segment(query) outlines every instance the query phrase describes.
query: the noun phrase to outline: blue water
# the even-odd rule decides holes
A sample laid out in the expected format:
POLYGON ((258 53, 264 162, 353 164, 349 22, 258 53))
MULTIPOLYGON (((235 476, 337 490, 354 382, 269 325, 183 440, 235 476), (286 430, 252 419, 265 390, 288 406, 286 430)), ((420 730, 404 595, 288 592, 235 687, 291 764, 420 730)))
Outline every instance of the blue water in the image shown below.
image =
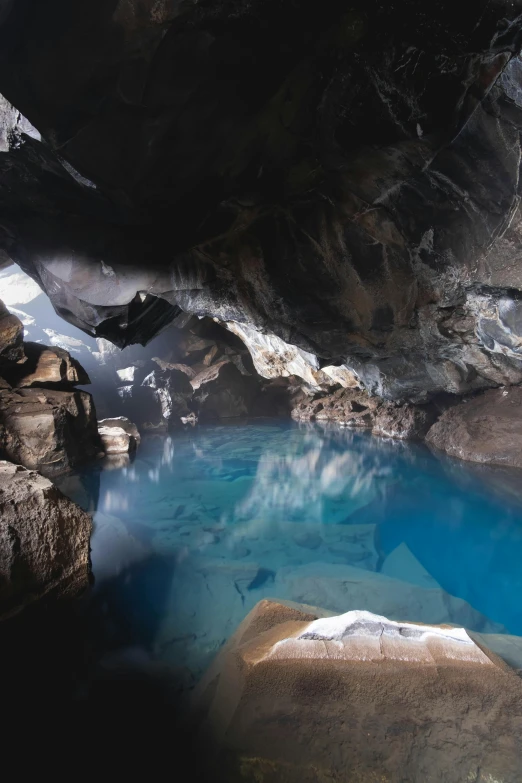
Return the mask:
POLYGON ((134 461, 114 460, 62 479, 61 489, 94 513, 92 560, 95 581, 88 607, 106 666, 128 658, 148 666, 174 670, 190 685, 258 600, 273 597, 309 603, 336 612, 365 608, 395 619, 455 623, 483 633, 522 634, 522 493, 518 473, 471 465, 433 455, 426 447, 387 440, 335 427, 259 421, 255 423, 203 426, 169 436, 145 438, 134 461))

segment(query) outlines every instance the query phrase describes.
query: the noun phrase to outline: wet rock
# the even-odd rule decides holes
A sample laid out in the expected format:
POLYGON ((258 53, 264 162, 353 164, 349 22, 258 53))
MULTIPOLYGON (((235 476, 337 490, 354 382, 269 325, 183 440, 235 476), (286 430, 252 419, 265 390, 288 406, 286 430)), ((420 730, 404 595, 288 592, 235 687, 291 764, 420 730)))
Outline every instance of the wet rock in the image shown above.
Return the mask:
POLYGON ((120 427, 114 426, 109 427, 99 426, 98 431, 102 443, 102 447, 106 455, 121 454, 125 454, 135 449, 136 444, 132 436, 120 427))
POLYGON ((430 406, 403 405, 384 402, 377 397, 370 397, 364 390, 358 389, 341 388, 333 392, 322 395, 314 394, 312 398, 298 400, 292 409, 291 414, 294 419, 305 421, 333 421, 345 426, 368 429, 374 434, 392 438, 418 440, 423 438, 436 417, 430 406))
POLYGON ((0 366, 17 362, 22 361, 24 357, 23 341, 24 329, 23 325, 19 318, 9 312, 1 300, 0 303, 0 366))
POLYGON ((2 460, 0 466, 0 617, 5 617, 42 598, 63 599, 72 597, 87 587, 90 568, 89 557, 89 541, 92 525, 90 516, 68 499, 47 479, 36 473, 2 460))
POLYGON ((426 437, 428 444, 447 453, 448 455, 469 461, 522 468, 522 387, 512 387, 508 389, 491 390, 448 409, 431 428, 426 437))
POLYGON ((480 648, 463 629, 391 621, 366 611, 352 611, 333 617, 315 607, 263 600, 257 604, 213 662, 196 689, 193 704, 195 738, 204 743, 209 774, 218 767, 227 781, 262 780, 318 783, 323 780, 416 780, 433 778, 455 783, 465 780, 499 780, 516 783, 521 775, 522 681, 491 652, 480 648))
POLYGON ((91 395, 83 391, 36 388, 0 391, 0 452, 5 458, 29 468, 51 474, 58 473, 95 457, 101 450, 97 427, 96 414, 91 395))
POLYGON ((83 385, 90 384, 89 376, 78 361, 72 357, 67 351, 57 347, 49 347, 37 343, 25 342, 24 347, 26 362, 17 365, 4 372, 4 375, 13 387, 22 388, 37 386, 65 388, 71 388, 76 385, 83 385))
POLYGON ((417 559, 406 544, 402 543, 387 556, 382 564, 380 571, 383 575, 396 579, 402 580, 429 589, 441 589, 439 585, 417 559))
POLYGON ((99 427, 110 428, 121 428, 129 435, 134 442, 133 448, 138 446, 141 441, 141 436, 137 427, 134 423, 125 417, 120 416, 117 417, 101 419, 98 423, 99 427))

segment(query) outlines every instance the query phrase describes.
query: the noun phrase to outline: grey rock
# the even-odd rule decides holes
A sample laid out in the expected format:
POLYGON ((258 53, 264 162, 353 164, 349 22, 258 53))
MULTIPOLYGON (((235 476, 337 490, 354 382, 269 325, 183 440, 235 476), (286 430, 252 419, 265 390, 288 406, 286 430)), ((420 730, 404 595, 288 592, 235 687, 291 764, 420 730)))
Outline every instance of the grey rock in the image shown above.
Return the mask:
POLYGON ((71 598, 87 587, 90 569, 89 552, 89 541, 92 524, 90 516, 62 494, 49 480, 36 473, 5 461, 0 461, 0 619, 15 613, 41 598, 57 600, 71 598))
MULTIPOLYGON (((310 367, 344 366, 372 393, 390 400, 423 402, 442 391, 460 394, 522 381, 520 341, 520 131, 522 124, 521 22, 519 4, 497 0, 466 2, 459 15, 448 0, 428 5, 401 0, 391 5, 372 0, 349 9, 334 2, 320 14, 289 3, 249 3, 232 14, 228 3, 186 6, 181 23, 172 3, 144 5, 139 19, 121 4, 109 15, 103 3, 91 10, 88 36, 56 0, 32 4, 24 25, 13 12, 0 17, 0 31, 10 47, 0 78, 0 89, 10 100, 1 100, 0 252, 20 262, 50 296, 57 311, 90 334, 124 345, 146 342, 185 312, 239 324, 311 356, 310 367)), ((290 359, 276 349, 281 374, 289 374, 290 359)))

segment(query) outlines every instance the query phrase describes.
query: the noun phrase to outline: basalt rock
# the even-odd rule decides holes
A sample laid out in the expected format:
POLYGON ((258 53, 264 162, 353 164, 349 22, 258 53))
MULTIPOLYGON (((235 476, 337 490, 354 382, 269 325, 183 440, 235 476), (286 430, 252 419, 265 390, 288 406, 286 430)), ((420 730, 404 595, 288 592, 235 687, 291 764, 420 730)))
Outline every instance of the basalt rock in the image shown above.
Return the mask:
POLYGON ((463 402, 448 409, 430 429, 426 438, 428 444, 452 456, 469 461, 511 467, 522 468, 522 387, 512 387, 508 389, 491 390, 463 402))
POLYGON ((96 414, 91 395, 84 391, 35 388, 0 390, 0 454, 4 458, 29 468, 53 475, 93 458, 101 451, 97 428, 96 414))
POLYGON ((0 18, 0 90, 6 97, 0 108, 0 250, 23 266, 51 297, 58 313, 90 333, 122 345, 149 340, 183 311, 212 316, 279 341, 273 358, 283 374, 292 374, 284 345, 311 355, 307 373, 342 365, 373 393, 390 400, 424 401, 442 391, 458 394, 522 382, 520 156, 522 84, 520 3, 503 0, 461 0, 457 14, 449 0, 429 4, 407 1, 356 0, 348 6, 339 0, 299 9, 289 0, 246 3, 109 2, 13 0, 0 18))
POLYGON ((66 497, 47 479, 37 473, 1 460, 0 465, 0 619, 15 613, 36 600, 44 598, 56 600, 72 597, 87 587, 90 569, 89 554, 89 541, 92 525, 91 517, 66 497))
POLYGON ((257 382, 241 374, 235 365, 228 360, 224 360, 204 370, 193 378, 190 382, 194 390, 194 398, 200 420, 231 418, 247 416, 252 412, 252 403, 257 391, 257 382))
POLYGON ((293 419, 304 421, 333 421, 345 426, 370 430, 373 434, 402 439, 422 439, 429 429, 435 418, 435 411, 431 406, 425 405, 398 404, 383 402, 379 397, 370 397, 364 390, 346 389, 341 388, 332 393, 324 395, 315 395, 311 398, 298 400, 291 412, 293 419))

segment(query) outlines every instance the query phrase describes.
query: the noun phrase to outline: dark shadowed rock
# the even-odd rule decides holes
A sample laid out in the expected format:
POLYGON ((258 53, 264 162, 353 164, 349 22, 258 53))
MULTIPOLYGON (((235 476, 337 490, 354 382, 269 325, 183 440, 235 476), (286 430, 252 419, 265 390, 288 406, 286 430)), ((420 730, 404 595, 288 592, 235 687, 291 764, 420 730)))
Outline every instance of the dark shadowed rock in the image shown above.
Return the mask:
POLYGON ((50 347, 36 343, 26 342, 24 346, 26 361, 4 371, 4 376, 12 386, 20 388, 38 386, 70 388, 76 385, 86 385, 90 383, 89 376, 78 361, 72 357, 66 350, 58 347, 50 347))
POLYGON ((271 783, 318 783, 328 780, 356 783, 367 781, 406 781, 437 780, 454 783, 470 780, 518 783, 522 774, 522 680, 499 658, 487 649, 479 647, 462 628, 391 621, 366 611, 352 611, 337 617, 310 606, 265 600, 256 605, 218 655, 198 686, 194 695, 195 735, 204 743, 209 779, 231 782, 261 780, 271 783))
POLYGON ((227 360, 223 360, 196 375, 191 381, 194 391, 194 398, 200 420, 205 420, 240 417, 249 415, 256 390, 257 383, 251 384, 249 378, 244 376, 234 364, 227 360))
POLYGON ((0 454, 13 462, 50 474, 60 472, 93 458, 101 451, 97 427, 96 414, 91 395, 83 391, 36 388, 27 389, 5 390, 0 392, 0 454))
MULTIPOLYGON (((427 4, 406 0, 393 2, 327 0, 320 11, 289 2, 212 3, 140 2, 14 2, 0 19, 1 52, 0 163, 1 250, 21 264, 51 296, 57 312, 87 331, 121 345, 147 341, 184 312, 211 316, 281 340, 276 359, 282 374, 294 374, 288 358, 295 347, 311 356, 309 367, 345 365, 371 393, 393 401, 425 401, 441 391, 460 394, 522 381, 520 280, 522 79, 520 3, 503 0, 461 0, 458 14, 450 0, 427 4)), ((191 340, 188 355, 206 359, 206 334, 191 340)))
POLYGON ((451 456, 475 462, 522 468, 522 387, 512 387, 508 389, 491 390, 448 409, 430 429, 426 438, 429 445, 444 451, 451 456))
POLYGON ((23 360, 24 356, 23 341, 24 328, 20 319, 10 313, 0 300, 0 366, 2 366, 23 360))
POLYGON ((90 567, 89 556, 89 540, 92 526, 91 517, 66 497, 47 479, 37 473, 1 460, 0 465, 0 619, 7 616, 42 598, 62 599, 74 596, 88 585, 90 567))

